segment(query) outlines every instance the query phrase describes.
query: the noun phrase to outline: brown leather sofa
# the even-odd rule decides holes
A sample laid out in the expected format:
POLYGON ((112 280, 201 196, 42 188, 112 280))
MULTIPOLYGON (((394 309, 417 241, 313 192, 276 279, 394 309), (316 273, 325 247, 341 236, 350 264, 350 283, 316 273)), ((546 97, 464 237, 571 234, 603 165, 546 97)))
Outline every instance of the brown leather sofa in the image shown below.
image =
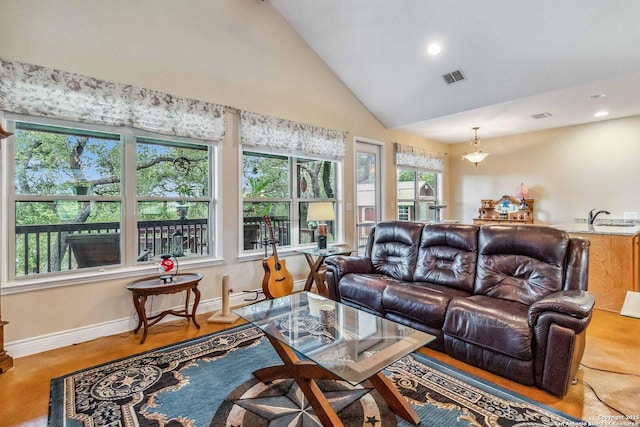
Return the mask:
POLYGON ((328 288, 330 298, 433 334, 437 338, 428 346, 445 352, 453 357, 523 384, 537 386, 555 395, 565 396, 584 352, 586 329, 591 319, 594 297, 587 292, 588 240, 569 236, 566 232, 549 227, 530 225, 498 225, 432 224, 392 221, 379 223, 370 233, 364 256, 333 256, 326 259, 328 288))

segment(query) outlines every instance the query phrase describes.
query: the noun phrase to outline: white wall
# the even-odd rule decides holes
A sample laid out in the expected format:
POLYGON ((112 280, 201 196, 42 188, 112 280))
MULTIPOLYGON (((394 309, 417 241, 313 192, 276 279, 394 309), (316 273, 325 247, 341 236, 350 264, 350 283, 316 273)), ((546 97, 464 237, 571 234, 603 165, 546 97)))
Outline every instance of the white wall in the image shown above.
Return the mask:
POLYGON ((477 215, 481 199, 488 198, 496 199, 505 194, 514 195, 516 187, 523 181, 530 188, 531 197, 535 199, 536 223, 553 224, 569 221, 575 218, 586 218, 588 211, 594 208, 611 211, 610 218, 622 218, 625 212, 640 211, 640 192, 637 187, 640 180, 640 116, 626 118, 596 122, 589 124, 528 133, 493 139, 481 139, 481 149, 491 154, 476 167, 461 157, 462 153, 470 151, 468 143, 452 145, 450 153, 450 191, 453 196, 450 216, 470 223, 477 215))
MULTIPOLYGON (((170 93, 349 132, 349 144, 344 173, 344 201, 355 204, 353 192, 353 137, 357 136, 386 143, 385 169, 393 170, 392 142, 418 146, 438 152, 446 152, 448 145, 385 129, 379 123, 267 2, 255 0, 191 0, 187 2, 168 0, 113 0, 108 2, 79 0, 3 0, 0 57, 31 63, 170 93)), ((2 296, 2 319, 11 322, 5 328, 5 339, 13 356, 21 356, 20 348, 27 348, 30 341, 40 340, 54 346, 58 335, 89 337, 95 324, 110 332, 134 317, 130 294, 123 287, 132 277, 115 280, 92 279, 76 285, 2 296)), ((220 200, 222 254, 224 258, 221 265, 197 268, 205 277, 201 284, 204 303, 220 297, 220 277, 228 273, 234 291, 259 288, 263 273, 260 261, 238 262, 239 199, 238 170, 237 116, 227 113, 230 125, 221 150, 224 185, 220 200)), ((308 269, 303 256, 288 256, 287 263, 296 280, 305 279, 308 269)), ((154 299, 154 308, 179 304, 179 295, 154 299)), ((389 196, 393 197, 395 172, 389 172, 384 187, 389 196)), ((353 212, 344 212, 346 230, 353 231, 353 212)), ((383 211, 386 219, 394 216, 393 204, 387 203, 383 211)), ((354 242, 351 231, 346 237, 349 244, 354 242)), ((137 277, 150 272, 138 271, 137 277)))

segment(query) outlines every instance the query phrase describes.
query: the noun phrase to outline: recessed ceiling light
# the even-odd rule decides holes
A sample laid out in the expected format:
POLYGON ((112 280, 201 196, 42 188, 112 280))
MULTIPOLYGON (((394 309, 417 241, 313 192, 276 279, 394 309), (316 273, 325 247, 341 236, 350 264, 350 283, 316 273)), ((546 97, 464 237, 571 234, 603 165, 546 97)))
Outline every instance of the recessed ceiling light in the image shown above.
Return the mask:
POLYGON ((607 111, 600 111, 596 113, 595 112, 594 117, 603 117, 608 115, 610 113, 607 111))
POLYGON ((427 52, 432 55, 438 55, 441 51, 441 47, 440 45, 436 43, 433 43, 429 45, 427 49, 427 52))
POLYGON ((604 94, 595 94, 590 96, 586 99, 592 100, 596 99, 603 98, 607 95, 604 94))

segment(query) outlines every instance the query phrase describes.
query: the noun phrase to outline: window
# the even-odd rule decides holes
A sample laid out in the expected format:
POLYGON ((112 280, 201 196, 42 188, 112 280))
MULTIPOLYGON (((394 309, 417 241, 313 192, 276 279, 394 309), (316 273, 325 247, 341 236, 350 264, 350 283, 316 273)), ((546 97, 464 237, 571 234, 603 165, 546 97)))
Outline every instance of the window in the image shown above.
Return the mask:
POLYGON ((207 142, 193 141, 175 137, 170 140, 148 138, 145 132, 120 127, 115 134, 112 128, 89 125, 58 126, 57 120, 39 119, 44 125, 21 119, 9 123, 15 128, 14 144, 7 144, 8 173, 13 186, 6 186, 9 202, 10 253, 11 278, 66 272, 92 267, 131 265, 165 253, 181 256, 209 255, 213 196, 211 190, 214 146, 207 142), (137 212, 136 221, 127 222, 125 218, 134 218, 137 212))
MULTIPOLYGON (((307 214, 309 203, 316 202, 333 202, 335 211, 336 200, 337 162, 248 151, 244 151, 242 159, 243 228, 243 251, 258 250, 269 245, 269 232, 265 227, 263 217, 269 214, 273 227, 274 235, 278 246, 294 246, 315 243, 317 227, 320 221, 307 221, 307 214)), ((336 220, 321 221, 327 224, 328 231, 327 242, 335 241, 337 232, 336 220)))
POLYGON ((23 123, 16 123, 13 164, 15 236, 15 249, 9 253, 15 254, 13 275, 19 276, 71 270, 85 266, 116 264, 120 262, 119 238, 121 227, 121 212, 122 200, 120 183, 121 173, 122 144, 118 135, 23 123), (102 242, 104 262, 100 262, 99 253, 87 253, 87 244, 98 248, 98 243, 91 245, 91 233, 104 233, 111 236, 111 242, 102 242))
POLYGON ((433 172, 426 172, 403 169, 397 169, 397 220, 414 221, 435 220, 436 218, 432 212, 438 212, 428 208, 437 204, 438 197, 437 193, 438 183, 438 174, 433 172))
POLYGON ((210 216, 209 185, 209 160, 212 148, 202 145, 138 138, 136 146, 136 182, 138 206, 138 244, 139 258, 144 259, 150 253, 165 253, 177 256, 202 255, 209 253, 208 234, 208 220, 210 216))

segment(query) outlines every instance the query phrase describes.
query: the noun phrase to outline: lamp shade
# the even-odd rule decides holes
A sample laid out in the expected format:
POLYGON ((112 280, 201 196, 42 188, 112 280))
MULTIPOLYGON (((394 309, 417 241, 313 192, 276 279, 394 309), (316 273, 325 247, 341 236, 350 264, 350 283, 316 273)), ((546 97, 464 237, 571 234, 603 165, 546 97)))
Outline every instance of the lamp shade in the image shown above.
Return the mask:
POLYGON ((307 221, 331 221, 335 220, 335 214, 333 204, 332 202, 316 202, 312 203, 309 203, 308 207, 307 216, 307 221))
POLYGON ((472 163, 476 164, 482 161, 485 157, 489 155, 489 153, 485 153, 477 151, 475 152, 463 155, 462 157, 472 163))
POLYGON ((529 198, 530 196, 530 192, 528 187, 522 183, 515 189, 515 194, 516 198, 522 199, 523 198, 529 198))

